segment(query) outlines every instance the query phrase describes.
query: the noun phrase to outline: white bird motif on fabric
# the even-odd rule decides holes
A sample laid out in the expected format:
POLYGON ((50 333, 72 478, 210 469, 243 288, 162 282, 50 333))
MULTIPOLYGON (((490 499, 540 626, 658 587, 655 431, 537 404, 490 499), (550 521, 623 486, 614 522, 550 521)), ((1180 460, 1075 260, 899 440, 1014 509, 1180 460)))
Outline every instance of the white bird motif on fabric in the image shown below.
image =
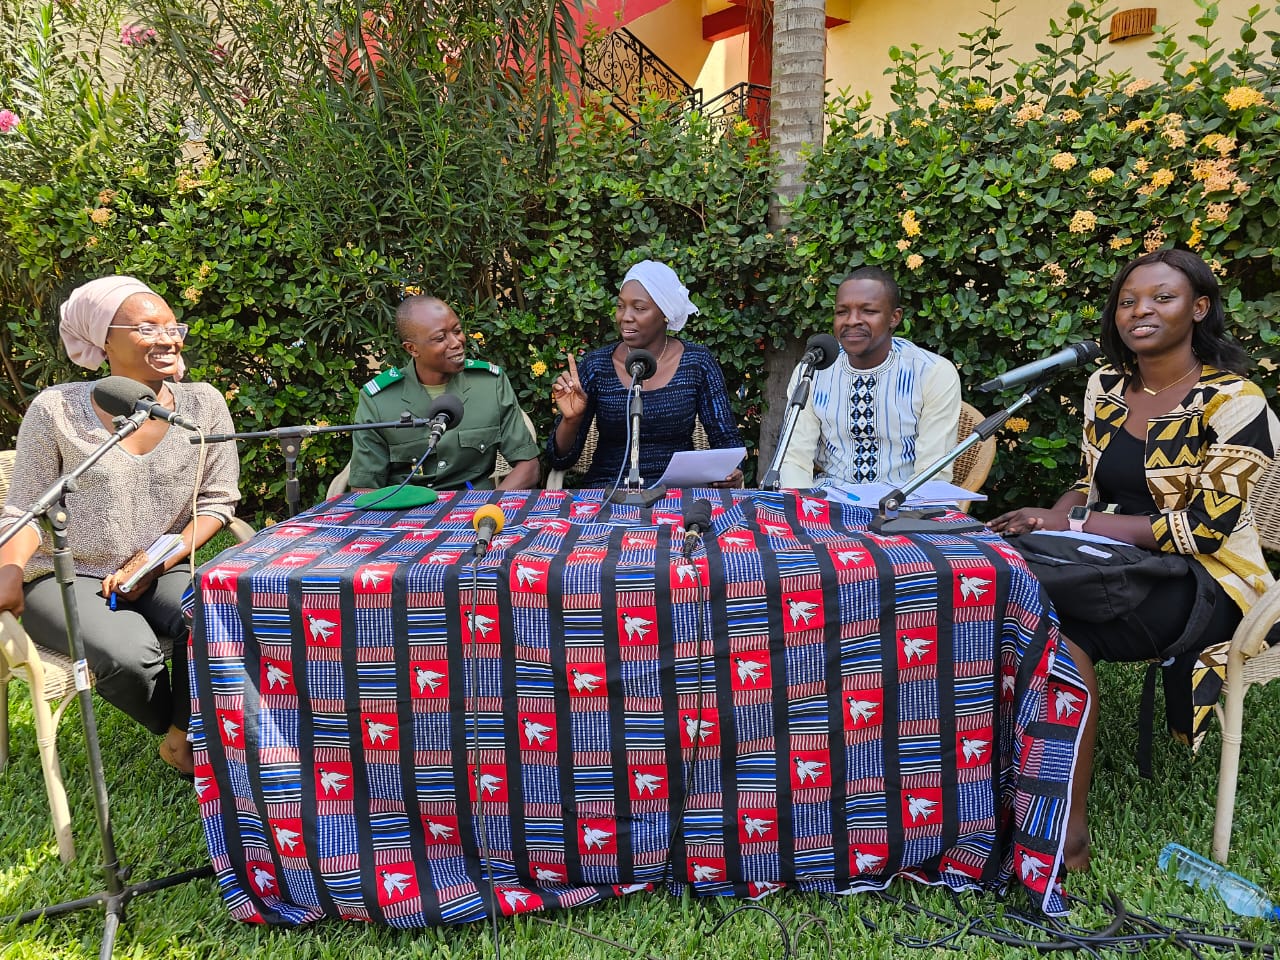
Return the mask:
POLYGON ((467 617, 471 630, 483 637, 487 638, 495 619, 469 610, 467 617))
POLYGON ((274 833, 278 848, 285 849, 291 852, 297 848, 301 834, 299 831, 290 830, 280 826, 274 826, 274 833))
POLYGON ((236 571, 224 569, 219 567, 209 571, 206 575, 208 581, 214 585, 221 586, 225 584, 227 580, 235 575, 236 571))
POLYGON ((369 737, 370 743, 383 745, 387 743, 394 728, 391 724, 373 721, 372 719, 366 719, 366 725, 369 737))
POLYGON ((1025 851, 1021 851, 1019 872, 1022 880, 1039 880, 1047 876, 1048 862, 1025 851))
POLYGON ((743 821, 745 832, 748 838, 755 836, 764 836, 775 821, 769 819, 754 817, 744 814, 743 821))
POLYGON ((656 793, 665 778, 658 774, 648 773, 638 770, 633 770, 633 778, 638 795, 643 795, 646 790, 652 795, 656 795, 656 793))
POLYGON ((782 890, 784 886, 783 883, 770 881, 752 881, 757 891, 756 896, 749 899, 759 899, 768 894, 782 890))
POLYGON ((623 622, 625 632, 629 641, 633 641, 637 639, 644 640, 653 624, 651 620, 623 613, 623 622))
POLYGON ((275 879, 270 872, 261 867, 254 867, 253 872, 254 882, 260 892, 267 892, 275 886, 275 879))
POLYGON ((634 884, 623 885, 618 888, 621 894, 629 894, 631 893, 645 891, 649 889, 649 885, 645 883, 632 883, 634 884))
POLYGON ((879 856, 864 852, 855 847, 853 851, 855 865, 859 873, 868 873, 873 872, 878 869, 885 859, 883 856, 879 856))
POLYGON ((579 671, 575 667, 570 671, 574 683, 575 689, 580 692, 594 692, 596 688, 604 679, 594 674, 579 671))
POLYGON ((423 667, 415 667, 415 675, 418 687, 420 693, 424 692, 428 687, 433 691, 437 690, 444 678, 444 674, 437 671, 427 669, 423 667))
POLYGON ((966 600, 979 599, 985 594, 992 583, 990 579, 959 574, 961 597, 966 600))
POLYGON ((908 810, 914 823, 918 819, 927 819, 933 812, 934 808, 938 805, 938 801, 931 800, 926 798, 916 797, 909 793, 905 795, 908 802, 908 810))
POLYGON ((737 534, 726 534, 721 539, 726 543, 737 546, 742 546, 750 544, 753 540, 748 536, 737 534))
POLYGON ((439 823, 429 819, 425 819, 424 824, 434 840, 447 840, 454 834, 455 828, 447 824, 439 823))
POLYGON ((360 581, 362 588, 378 587, 385 578, 389 575, 388 571, 375 568, 364 568, 361 572, 360 577, 360 581))
POLYGON ((530 745, 535 742, 539 744, 545 744, 553 727, 537 722, 525 717, 522 721, 527 741, 530 745))
POLYGON ((305 616, 313 642, 328 642, 332 634, 336 627, 336 623, 327 620, 314 617, 309 614, 305 616))
POLYGON ((635 535, 628 535, 623 538, 623 547, 643 547, 648 545, 648 541, 646 537, 635 535))
POLYGON ((483 774, 480 778, 480 788, 485 792, 491 795, 496 794, 501 788, 504 778, 490 774, 483 774))
POLYGON ((594 848, 603 848, 607 842, 613 835, 611 832, 592 827, 589 823, 583 823, 583 837, 585 846, 589 849, 594 848))
POLYGON ((400 872, 391 872, 384 870, 378 872, 382 880, 385 894, 388 898, 405 893, 412 879, 412 875, 400 872))
POLYGON ((844 550, 837 551, 837 560, 842 564, 846 565, 852 563, 861 563, 866 555, 866 551, 859 549, 844 550))
POLYGON ((323 768, 319 768, 320 782, 325 795, 332 793, 337 794, 341 793, 350 775, 335 771, 328 771, 323 768))
POLYGON ((808 780, 816 781, 822 775, 823 771, 827 765, 825 762, 814 760, 806 760, 797 756, 794 761, 796 767, 798 778, 801 784, 808 780))
POLYGON ((211 787, 212 779, 208 777, 199 776, 194 778, 193 785, 199 797, 203 799, 203 794, 211 787))
POLYGON ((427 563, 440 564, 450 564, 456 561, 460 557, 458 553, 450 551, 433 551, 427 558, 427 563))
POLYGON ((846 700, 852 721, 856 722, 860 721, 871 722, 879 705, 873 701, 858 699, 847 696, 846 700))
POLYGON ((298 565, 308 563, 313 558, 304 554, 293 554, 291 553, 281 558, 279 562, 285 565, 298 565))
POLYGON ((706 740, 710 738, 716 725, 714 721, 705 718, 701 719, 687 713, 683 718, 688 739, 692 742, 697 739, 706 740))
POLYGON ((269 662, 266 666, 265 670, 268 682, 268 690, 274 689, 277 685, 283 689, 287 687, 291 678, 290 674, 277 665, 269 662))
POLYGON ((503 891, 503 896, 509 907, 513 910, 523 906, 530 899, 531 893, 524 890, 508 889, 503 891))
POLYGON ((1002 679, 1002 690, 1012 695, 1016 686, 1016 675, 1012 672, 1003 674, 1002 679))
POLYGON ((241 726, 229 717, 223 717, 221 723, 227 739, 230 743, 234 744, 236 739, 240 732, 241 726))
POLYGON ((539 866, 535 866, 535 879, 542 882, 558 882, 563 881, 564 875, 559 871, 539 866))
POLYGON ((695 882, 703 882, 715 880, 718 875, 722 872, 719 868, 714 867, 710 865, 700 864, 695 861, 690 861, 693 878, 695 882))
POLYGON ((803 620, 804 624, 809 624, 817 609, 817 603, 791 598, 787 600, 792 624, 797 625, 803 620))
POLYGON ((754 683, 760 680, 763 675, 765 665, 757 661, 744 659, 740 657, 734 657, 734 661, 737 667, 737 672, 740 683, 754 683))
POLYGON ((989 741, 976 738, 972 739, 962 736, 961 741, 963 755, 966 762, 972 762, 975 760, 980 760, 989 746, 989 741))
POLYGON ((934 642, 932 639, 920 637, 902 637, 902 645, 905 658, 908 663, 914 658, 922 659, 929 651, 930 645, 934 642))
POLYGON ((767 534, 775 536, 786 536, 791 532, 789 527, 775 524, 761 524, 761 529, 767 534))
POLYGON ((683 584, 686 580, 690 580, 696 583, 700 580, 698 569, 695 565, 687 563, 681 563, 676 567, 677 580, 678 584, 683 584))
POLYGON ((821 514, 823 506, 823 501, 807 498, 801 498, 801 507, 802 515, 808 517, 813 517, 821 514))
POLYGON ((1070 691, 1065 689, 1058 689, 1055 694, 1055 709, 1057 718, 1068 717, 1080 710, 1081 697, 1070 691))
POLYGON ((523 563, 517 563, 515 569, 517 580, 520 586, 527 587, 538 583, 544 572, 534 567, 525 566, 523 563))

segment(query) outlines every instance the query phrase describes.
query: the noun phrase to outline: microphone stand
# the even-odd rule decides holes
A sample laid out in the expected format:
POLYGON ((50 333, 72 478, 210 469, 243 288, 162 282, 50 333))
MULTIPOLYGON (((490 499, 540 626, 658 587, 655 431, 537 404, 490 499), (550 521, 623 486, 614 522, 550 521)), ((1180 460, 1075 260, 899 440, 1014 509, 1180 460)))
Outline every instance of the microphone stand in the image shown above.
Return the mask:
MULTIPOLYGON (((202 440, 208 443, 255 439, 278 439, 285 462, 285 492, 290 517, 300 513, 300 492, 296 469, 296 463, 303 440, 314 435, 339 432, 353 432, 358 430, 404 428, 429 428, 432 422, 428 419, 416 418, 406 410, 398 421, 318 426, 306 425, 276 428, 269 430, 206 435, 202 440)), ((198 435, 190 438, 192 444, 199 444, 202 439, 198 435)))
POLYGON ((930 516, 937 514, 936 510, 904 511, 902 507, 909 495, 971 448, 994 435, 1014 413, 1032 401, 1048 384, 1059 371, 1053 371, 1037 380, 1010 406, 989 416, 974 427, 972 432, 941 457, 930 464, 901 486, 887 493, 879 502, 879 515, 870 523, 870 529, 877 533, 961 533, 982 529, 985 525, 978 521, 954 523, 937 521, 930 516))
POLYGON ((53 557, 54 572, 62 595, 69 652, 74 665, 74 681, 85 734, 86 752, 93 789, 95 814, 102 850, 106 889, 84 898, 39 908, 19 915, 0 918, 0 924, 32 922, 43 917, 57 916, 101 904, 106 908, 99 960, 111 960, 118 928, 125 918, 128 904, 133 897, 213 875, 211 865, 139 884, 125 886, 132 868, 121 868, 114 840, 106 781, 76 598, 73 587, 76 574, 67 535, 70 517, 65 494, 78 491, 78 479, 113 447, 137 430, 149 417, 145 410, 127 416, 114 418, 115 432, 77 467, 57 480, 0 538, 0 546, 9 541, 36 518, 49 531, 54 544, 53 557))
POLYGON ((640 426, 643 409, 642 394, 642 380, 638 375, 634 375, 630 391, 629 415, 631 424, 629 453, 630 463, 629 472, 623 488, 614 490, 608 499, 612 503, 648 507, 666 495, 666 488, 662 484, 645 490, 639 470, 639 458, 640 426))
POLYGON ((760 484, 761 489, 775 491, 780 490, 780 470, 797 422, 799 414, 807 403, 816 369, 815 364, 809 364, 791 394, 777 445, 769 466, 760 484))

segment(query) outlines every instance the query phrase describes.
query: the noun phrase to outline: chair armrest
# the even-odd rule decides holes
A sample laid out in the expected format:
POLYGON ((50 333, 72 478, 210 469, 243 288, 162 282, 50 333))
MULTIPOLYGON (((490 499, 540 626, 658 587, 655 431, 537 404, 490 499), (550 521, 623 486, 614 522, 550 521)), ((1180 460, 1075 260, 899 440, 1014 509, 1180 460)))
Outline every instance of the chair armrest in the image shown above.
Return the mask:
POLYGON ((1244 616, 1234 632, 1228 656, 1229 665, 1236 661, 1237 666, 1245 660, 1260 653, 1267 648, 1266 636, 1275 624, 1280 621, 1280 581, 1270 587, 1252 606, 1244 616))

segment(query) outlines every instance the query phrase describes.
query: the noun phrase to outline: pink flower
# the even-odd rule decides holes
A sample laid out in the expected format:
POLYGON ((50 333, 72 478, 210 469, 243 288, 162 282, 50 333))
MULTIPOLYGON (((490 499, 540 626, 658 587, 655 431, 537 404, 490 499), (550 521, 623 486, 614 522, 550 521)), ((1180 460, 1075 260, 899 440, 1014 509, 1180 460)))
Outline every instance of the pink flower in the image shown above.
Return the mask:
POLYGON ((14 129, 20 121, 18 116, 13 112, 7 109, 0 110, 0 133, 8 133, 14 129))
POLYGON ((155 42, 158 36, 157 31, 153 28, 147 27, 140 24, 126 24, 121 28, 120 43, 125 47, 138 47, 147 45, 155 42))

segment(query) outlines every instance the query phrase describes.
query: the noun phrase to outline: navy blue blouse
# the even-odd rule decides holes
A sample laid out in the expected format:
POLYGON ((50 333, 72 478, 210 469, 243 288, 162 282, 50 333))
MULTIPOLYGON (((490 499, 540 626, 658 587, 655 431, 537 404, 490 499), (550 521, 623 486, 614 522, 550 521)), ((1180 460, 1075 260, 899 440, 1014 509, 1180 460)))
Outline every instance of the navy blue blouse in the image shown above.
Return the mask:
MULTIPOLYGON (((692 437, 696 420, 701 421, 713 449, 742 446, 721 369, 707 347, 682 341, 684 351, 675 374, 665 387, 643 391, 640 455, 640 474, 646 484, 655 483, 665 470, 675 452, 693 449, 692 437)), ((585 354, 578 364, 579 379, 587 396, 587 406, 575 441, 568 450, 561 452, 555 446, 555 432, 562 418, 558 415, 549 434, 546 447, 551 469, 570 469, 580 457, 592 420, 596 421, 599 437, 589 469, 582 480, 584 486, 602 486, 614 483, 627 456, 628 403, 626 386, 617 376, 612 357, 618 341, 585 354)))

